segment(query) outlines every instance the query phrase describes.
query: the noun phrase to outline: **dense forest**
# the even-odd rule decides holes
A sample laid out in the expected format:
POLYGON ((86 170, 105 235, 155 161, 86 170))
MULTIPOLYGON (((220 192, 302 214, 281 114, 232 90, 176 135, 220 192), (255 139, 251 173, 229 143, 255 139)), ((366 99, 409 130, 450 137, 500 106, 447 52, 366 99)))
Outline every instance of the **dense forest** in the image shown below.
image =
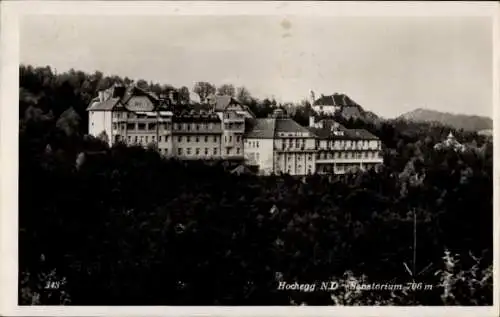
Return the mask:
MULTIPOLYGON (((167 160, 152 150, 118 144, 110 148, 100 140, 86 134, 87 120, 85 109, 98 91, 117 81, 128 83, 131 79, 72 71, 56 74, 48 67, 20 66, 19 145, 19 304, 70 305, 444 305, 492 305, 493 205, 493 154, 491 141, 473 132, 467 132, 440 125, 393 120, 373 121, 335 118, 347 127, 367 129, 382 139, 385 164, 381 170, 360 171, 343 176, 315 175, 300 178, 284 175, 261 177, 250 175, 234 175, 226 171, 223 164, 208 166, 202 163, 167 160), (415 282, 433 286, 432 290, 353 291, 344 287, 342 281, 397 283, 415 282), (278 291, 279 281, 307 283, 336 280, 342 286, 331 292, 278 291), (469 149, 463 152, 433 150, 433 144, 444 139, 450 131, 469 149)), ((207 83, 195 83, 193 90, 202 100, 207 91, 236 94, 259 116, 265 116, 279 106, 275 101, 254 99, 245 88, 218 87, 207 83)), ((293 116, 298 122, 305 123, 311 110, 306 102, 298 101, 293 116)), ((137 82, 159 93, 175 87, 142 81, 137 82)), ((187 99, 186 87, 177 87, 187 99)))

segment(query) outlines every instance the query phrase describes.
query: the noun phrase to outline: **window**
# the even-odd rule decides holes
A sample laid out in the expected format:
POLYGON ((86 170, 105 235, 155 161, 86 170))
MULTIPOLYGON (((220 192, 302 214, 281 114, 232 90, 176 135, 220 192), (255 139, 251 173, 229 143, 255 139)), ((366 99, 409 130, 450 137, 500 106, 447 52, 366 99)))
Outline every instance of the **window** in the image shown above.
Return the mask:
POLYGON ((308 161, 311 161, 312 160, 312 156, 310 153, 308 156, 308 161))
POLYGON ((134 130, 136 126, 134 123, 127 123, 126 127, 128 131, 129 130, 134 130))
POLYGON ((165 154, 168 154, 168 148, 165 148, 164 151, 165 154))
POLYGON ((240 140, 240 136, 236 136, 236 142, 239 142, 240 140))
POLYGON ((148 136, 145 136, 145 142, 148 143, 148 136))
POLYGON ((256 147, 259 148, 259 142, 257 140, 256 145, 256 147))
POLYGON ((224 139, 226 143, 227 141, 227 136, 224 136, 224 139))
POLYGON ((197 143, 198 141, 199 143, 199 137, 197 135, 195 139, 197 143))
POLYGON ((205 142, 208 142, 208 136, 205 136, 204 138, 205 142))
POLYGON ((117 128, 117 124, 115 123, 113 123, 113 130, 116 130, 117 128))
POLYGON ((191 125, 189 124, 187 124, 187 130, 190 131, 191 127, 191 125))
POLYGON ((186 151, 189 156, 191 153, 191 148, 187 148, 186 151))
POLYGON ((135 136, 135 143, 139 142, 138 141, 138 136, 135 136))
POLYGON ((162 137, 160 134, 158 137, 158 142, 161 142, 162 141, 162 137))
POLYGON ((155 142, 155 136, 150 137, 152 138, 152 142, 155 142))
POLYGON ((178 155, 182 155, 182 148, 178 148, 178 155))
POLYGON ((131 141, 131 136, 128 136, 127 139, 128 143, 132 142, 131 141))
POLYGON ((232 136, 229 136, 229 142, 232 142, 232 136))
POLYGON ((213 148, 213 154, 216 155, 217 155, 217 148, 213 148))
POLYGON ((146 126, 146 124, 144 123, 139 123, 138 126, 138 130, 145 130, 146 126))
POLYGON ((143 143, 143 136, 141 136, 140 139, 140 143, 143 143))
POLYGON ((169 135, 165 135, 164 137, 164 141, 167 142, 168 142, 169 137, 167 136, 169 135))
POLYGON ((207 155, 208 155, 208 148, 205 148, 204 150, 204 154, 207 155))
POLYGON ((217 142, 217 136, 214 136, 213 138, 213 142, 217 142))
POLYGON ((237 154, 240 154, 240 148, 237 148, 237 154))
POLYGON ((196 130, 199 130, 200 127, 198 123, 196 126, 196 130))
POLYGON ((229 155, 230 153, 230 149, 226 149, 226 154, 229 155))
POLYGON ((178 138, 178 142, 182 142, 182 136, 179 136, 178 138))
POLYGON ((200 148, 196 148, 195 153, 197 155, 201 154, 200 153, 200 148))
POLYGON ((179 124, 175 124, 174 127, 175 130, 179 130, 179 124))
POLYGON ((298 169, 301 169, 301 165, 298 165, 298 169))
POLYGON ((154 123, 150 123, 149 126, 149 130, 156 130, 156 124, 154 123))
POLYGON ((190 142, 190 136, 187 136, 186 138, 186 142, 190 142))

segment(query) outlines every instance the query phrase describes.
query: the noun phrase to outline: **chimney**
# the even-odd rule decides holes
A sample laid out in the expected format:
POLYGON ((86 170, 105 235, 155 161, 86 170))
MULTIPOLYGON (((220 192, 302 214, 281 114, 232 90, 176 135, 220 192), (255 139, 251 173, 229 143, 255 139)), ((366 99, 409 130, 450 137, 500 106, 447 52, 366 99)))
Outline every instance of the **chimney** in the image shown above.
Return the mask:
POLYGON ((310 90, 311 102, 311 106, 314 106, 315 100, 315 94, 313 90, 310 90))
POLYGON ((104 102, 104 91, 98 91, 99 102, 104 102))

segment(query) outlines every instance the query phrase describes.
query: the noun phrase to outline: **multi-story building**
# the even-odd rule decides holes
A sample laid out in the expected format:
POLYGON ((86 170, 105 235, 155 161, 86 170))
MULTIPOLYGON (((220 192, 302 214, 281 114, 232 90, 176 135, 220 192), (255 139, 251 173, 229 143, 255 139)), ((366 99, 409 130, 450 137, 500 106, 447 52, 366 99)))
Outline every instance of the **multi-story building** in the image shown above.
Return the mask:
POLYGON ((221 149, 221 157, 224 159, 243 160, 244 156, 244 147, 243 140, 245 129, 245 125, 246 121, 255 119, 255 116, 249 108, 230 96, 213 95, 207 98, 212 111, 218 115, 222 124, 221 149))
POLYGON ((259 167, 259 173, 263 174, 278 173, 282 172, 294 175, 303 175, 315 173, 315 137, 313 133, 293 120, 286 117, 282 111, 278 110, 270 118, 256 119, 253 125, 249 130, 245 136, 245 160, 247 164, 259 167))
POLYGON ((292 175, 303 175, 315 173, 324 174, 342 174, 351 170, 360 169, 368 169, 384 162, 381 155, 381 141, 375 136, 364 129, 347 129, 330 119, 326 119, 315 122, 312 118, 313 125, 308 128, 303 127, 291 119, 285 117, 280 113, 275 113, 272 118, 257 119, 254 126, 247 133, 245 137, 245 157, 247 165, 258 165, 260 174, 281 173, 288 173, 292 175))
POLYGON ((212 113, 198 112, 184 112, 173 116, 173 128, 172 132, 173 142, 173 150, 172 155, 182 159, 217 159, 221 158, 221 138, 222 130, 221 121, 217 115, 212 113))
POLYGON ((383 158, 381 154, 381 141, 374 135, 363 129, 347 129, 331 119, 324 119, 317 122, 311 119, 315 123, 309 128, 316 136, 316 169, 317 173, 322 174, 327 173, 342 174, 351 170, 362 169, 369 169, 383 163, 383 158))
POLYGON ((287 173, 294 175, 303 175, 315 173, 343 173, 353 168, 368 168, 383 162, 380 153, 381 146, 380 140, 365 130, 349 130, 328 119, 315 121, 314 117, 310 118, 310 126, 306 128, 285 115, 279 108, 268 118, 256 118, 250 110, 233 98, 226 96, 213 96, 208 99, 211 106, 209 111, 178 111, 174 94, 170 94, 168 98, 160 98, 137 87, 127 87, 115 86, 105 91, 100 92, 88 108, 89 116, 89 134, 96 136, 104 136, 110 145, 117 142, 156 148, 162 155, 182 159, 200 159, 209 160, 218 159, 243 161, 248 165, 256 167, 260 174, 287 173))

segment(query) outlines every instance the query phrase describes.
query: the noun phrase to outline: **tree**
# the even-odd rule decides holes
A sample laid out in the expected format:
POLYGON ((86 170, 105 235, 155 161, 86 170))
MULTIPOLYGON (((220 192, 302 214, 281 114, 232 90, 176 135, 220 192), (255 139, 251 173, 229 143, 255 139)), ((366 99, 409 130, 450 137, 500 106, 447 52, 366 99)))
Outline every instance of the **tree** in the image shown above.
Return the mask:
POLYGON ((142 79, 139 79, 136 84, 137 86, 138 87, 142 89, 147 90, 149 89, 149 85, 148 82, 142 79))
POLYGON ((216 90, 215 86, 207 82, 197 82, 193 88, 193 92, 197 94, 200 98, 200 103, 205 103, 207 97, 216 92, 216 90))
POLYGON ((183 86, 178 90, 179 96, 179 100, 180 98, 181 103, 185 104, 189 104, 190 102, 190 95, 189 88, 185 86, 183 86))
POLYGON ((252 98, 250 92, 245 87, 241 86, 242 87, 238 87, 236 93, 236 97, 240 102, 244 103, 248 103, 250 102, 252 98))
POLYGON ((217 89, 217 94, 220 95, 227 95, 233 97, 235 96, 235 89, 233 85, 231 84, 224 84, 217 89))

